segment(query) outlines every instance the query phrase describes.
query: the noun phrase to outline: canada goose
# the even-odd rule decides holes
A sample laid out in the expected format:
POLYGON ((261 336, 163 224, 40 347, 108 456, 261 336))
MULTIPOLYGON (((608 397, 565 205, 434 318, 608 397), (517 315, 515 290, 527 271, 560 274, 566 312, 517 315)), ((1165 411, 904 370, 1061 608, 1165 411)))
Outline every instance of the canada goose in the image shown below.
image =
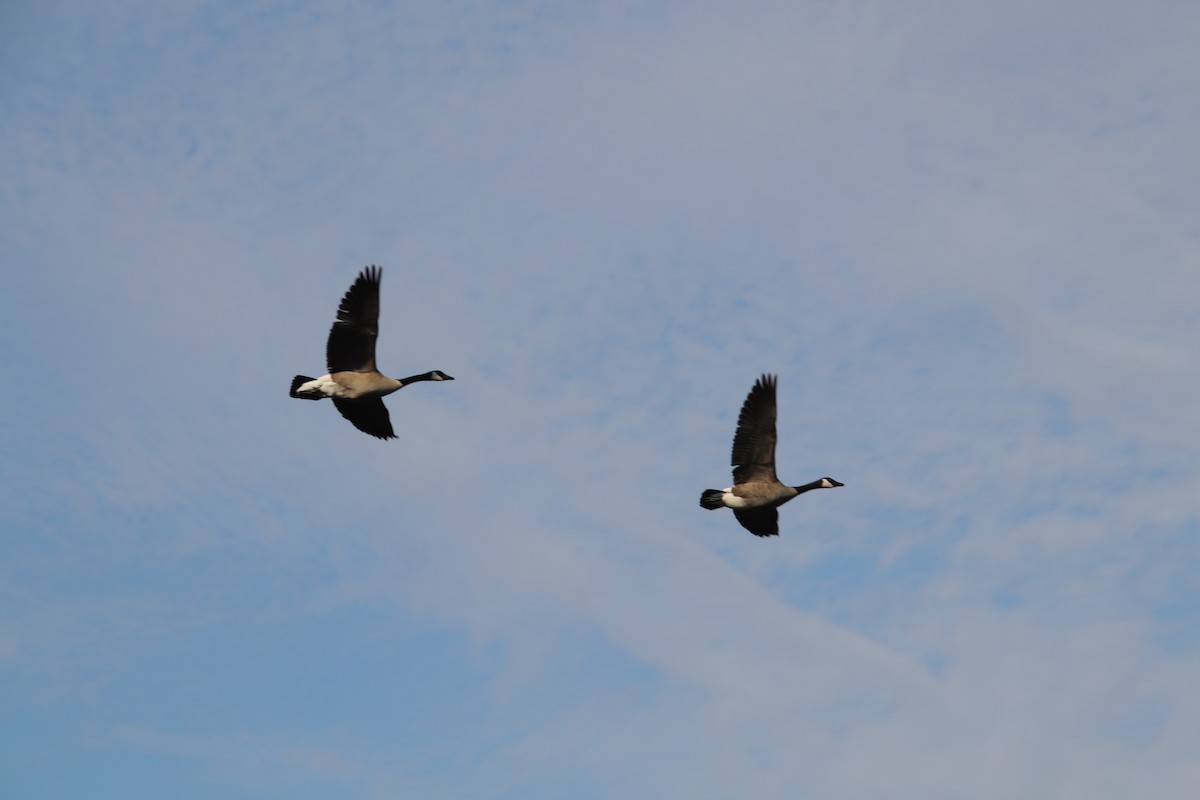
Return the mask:
POLYGON ((290 397, 314 400, 330 397, 338 411, 359 430, 381 439, 396 438, 385 406, 381 398, 413 382, 453 380, 451 376, 437 370, 397 380, 381 374, 376 367, 375 348, 378 331, 379 297, 381 268, 371 265, 362 270, 342 299, 327 342, 327 366, 330 373, 319 378, 297 375, 292 380, 290 397))
POLYGON ((776 377, 765 373, 755 384, 742 406, 732 448, 733 486, 722 490, 705 490, 699 504, 709 510, 725 507, 731 508, 739 523, 750 532, 761 537, 778 535, 778 507, 800 494, 814 489, 839 487, 845 485, 827 476, 802 486, 788 486, 778 480, 775 468, 776 423, 776 377))

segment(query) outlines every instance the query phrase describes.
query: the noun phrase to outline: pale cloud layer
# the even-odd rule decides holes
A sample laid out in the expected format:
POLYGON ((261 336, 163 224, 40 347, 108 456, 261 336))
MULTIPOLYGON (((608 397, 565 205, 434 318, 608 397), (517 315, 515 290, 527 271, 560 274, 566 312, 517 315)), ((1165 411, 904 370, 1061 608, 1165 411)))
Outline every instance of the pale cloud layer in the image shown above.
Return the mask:
POLYGON ((4 13, 0 206, 7 217, 0 330, 10 344, 0 480, 0 674, 4 675, 1 771, 19 796, 236 797, 1186 798, 1200 781, 1198 424, 1198 122, 1200 12, 1176 3, 866 3, 353 5, 335 12, 318 5, 44 4, 4 13), (366 263, 384 266, 379 363, 392 375, 444 368, 456 382, 418 385, 388 399, 400 441, 370 441, 326 406, 287 399, 290 375, 321 369, 325 334, 340 295, 366 263), (729 443, 739 405, 758 373, 780 373, 779 468, 785 481, 837 476, 847 488, 804 497, 782 510, 780 539, 762 542, 695 503, 702 488, 727 485, 729 443))

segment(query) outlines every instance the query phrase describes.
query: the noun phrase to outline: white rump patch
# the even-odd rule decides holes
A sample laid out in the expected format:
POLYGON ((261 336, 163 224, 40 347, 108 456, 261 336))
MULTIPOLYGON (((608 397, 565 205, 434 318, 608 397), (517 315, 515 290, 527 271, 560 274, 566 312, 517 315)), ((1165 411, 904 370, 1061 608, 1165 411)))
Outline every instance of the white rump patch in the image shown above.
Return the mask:
POLYGON ((744 498, 735 495, 732 491, 732 487, 723 490, 722 497, 722 501, 725 506, 731 508, 741 508, 749 506, 747 502, 744 498))
POLYGON ((298 387, 297 393, 302 394, 318 394, 328 397, 339 397, 346 394, 345 388, 333 380, 330 375, 326 375, 305 383, 298 387))

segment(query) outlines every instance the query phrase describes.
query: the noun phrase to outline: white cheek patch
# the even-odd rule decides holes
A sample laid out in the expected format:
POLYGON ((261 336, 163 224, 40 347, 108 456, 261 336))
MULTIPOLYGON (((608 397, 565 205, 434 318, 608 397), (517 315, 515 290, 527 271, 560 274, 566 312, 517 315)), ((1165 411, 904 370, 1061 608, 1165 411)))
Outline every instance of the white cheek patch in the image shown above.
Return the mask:
POLYGON ((821 483, 821 488, 833 488, 833 484, 827 479, 822 478, 821 483))

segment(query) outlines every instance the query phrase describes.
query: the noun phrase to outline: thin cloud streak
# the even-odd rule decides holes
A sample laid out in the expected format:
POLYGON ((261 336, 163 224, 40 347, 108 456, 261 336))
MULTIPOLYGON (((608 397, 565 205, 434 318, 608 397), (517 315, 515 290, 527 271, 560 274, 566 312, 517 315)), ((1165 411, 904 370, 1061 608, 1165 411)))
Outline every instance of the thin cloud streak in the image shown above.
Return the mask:
POLYGON ((1195 258, 1194 96, 1198 15, 1169 4, 1122 8, 928 3, 855 7, 778 4, 581 8, 346 9, 121 5, 103 16, 31 13, 23 23, 38 39, 8 73, 1 203, 11 221, 0 317, 12 357, 8 423, 0 423, 0 525, 21 533, 0 544, 0 654, 13 728, 54 732, 20 739, 16 763, 75 763, 78 788, 190 785, 258 795, 437 796, 954 797, 1188 795, 1195 782, 1197 529, 1195 258), (379 364, 399 374, 444 367, 455 384, 410 387, 389 401, 401 440, 382 447, 283 392, 289 377, 319 359, 338 296, 366 263, 384 265, 379 364), (840 477, 848 488, 782 510, 783 535, 768 547, 695 503, 699 490, 728 478, 728 442, 746 386, 762 371, 780 372, 780 473, 840 477), (416 668, 455 677, 432 685, 424 702, 416 668), (101 775, 86 766, 98 749, 114 767, 101 775))

